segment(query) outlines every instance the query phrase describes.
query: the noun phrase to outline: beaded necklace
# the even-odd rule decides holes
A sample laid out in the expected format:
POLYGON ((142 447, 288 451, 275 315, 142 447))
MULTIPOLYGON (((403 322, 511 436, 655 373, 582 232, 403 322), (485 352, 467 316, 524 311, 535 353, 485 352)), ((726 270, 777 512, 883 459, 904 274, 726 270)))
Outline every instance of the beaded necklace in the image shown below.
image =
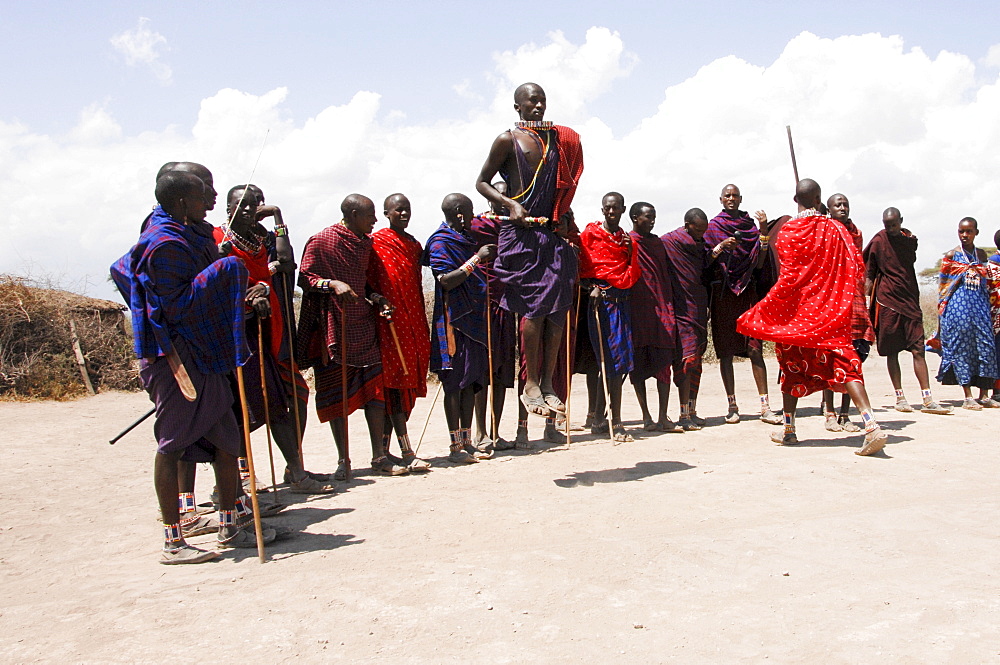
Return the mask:
POLYGON ((222 227, 225 240, 231 241, 235 245, 242 251, 251 254, 255 254, 259 252, 265 242, 267 234, 259 224, 254 228, 249 229, 252 235, 248 238, 240 235, 228 224, 222 227))
POLYGON ((520 127, 519 125, 526 123, 539 122, 547 122, 545 121, 523 121, 514 124, 516 128, 527 133, 532 136, 542 150, 542 154, 529 185, 518 195, 511 197, 514 200, 525 199, 529 198, 536 184, 537 178, 541 170, 545 163, 550 150, 551 141, 551 137, 547 134, 544 141, 535 129, 528 127, 520 127))
POLYGON ((543 121, 519 121, 515 122, 515 127, 521 129, 535 129, 548 130, 553 128, 553 122, 551 121, 541 120, 543 121))

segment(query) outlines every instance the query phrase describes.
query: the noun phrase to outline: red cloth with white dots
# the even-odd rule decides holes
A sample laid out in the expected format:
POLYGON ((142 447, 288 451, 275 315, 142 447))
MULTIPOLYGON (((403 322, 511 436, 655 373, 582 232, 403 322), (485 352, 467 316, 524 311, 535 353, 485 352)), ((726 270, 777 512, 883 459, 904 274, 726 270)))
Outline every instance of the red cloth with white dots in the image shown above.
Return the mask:
POLYGON ((863 381, 860 360, 852 345, 852 313, 854 298, 864 277, 863 259, 849 231, 842 225, 814 211, 806 211, 783 224, 775 244, 781 267, 777 282, 762 300, 737 320, 738 333, 754 338, 776 342, 782 373, 782 392, 800 397, 825 388, 843 392, 848 381, 863 381))
POLYGON ((374 255, 368 269, 368 280, 375 292, 385 296, 396 309, 392 318, 406 367, 405 373, 387 321, 381 316, 378 322, 384 387, 401 391, 401 408, 405 413, 411 411, 417 398, 426 396, 426 380, 430 351, 430 341, 424 302, 420 260, 423 251, 420 242, 407 233, 400 233, 391 228, 382 228, 371 235, 374 255))

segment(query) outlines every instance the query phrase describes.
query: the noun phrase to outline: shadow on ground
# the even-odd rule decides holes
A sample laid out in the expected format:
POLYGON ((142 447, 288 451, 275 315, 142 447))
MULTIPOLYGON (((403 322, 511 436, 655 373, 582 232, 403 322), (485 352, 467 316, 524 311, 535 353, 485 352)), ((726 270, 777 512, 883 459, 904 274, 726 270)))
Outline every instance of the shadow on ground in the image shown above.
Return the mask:
POLYGON ((553 481, 558 487, 569 488, 580 486, 588 487, 602 483, 613 483, 638 480, 652 476, 695 468, 691 465, 682 462, 672 461, 659 461, 655 462, 638 462, 633 468, 619 468, 596 471, 587 471, 574 473, 565 478, 556 479, 553 481))

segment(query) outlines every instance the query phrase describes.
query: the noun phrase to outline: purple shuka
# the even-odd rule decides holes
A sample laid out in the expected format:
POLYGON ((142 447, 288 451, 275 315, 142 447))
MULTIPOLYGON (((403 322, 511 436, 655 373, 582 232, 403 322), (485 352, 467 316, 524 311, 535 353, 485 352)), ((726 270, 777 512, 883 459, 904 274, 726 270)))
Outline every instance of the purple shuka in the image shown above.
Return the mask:
POLYGON ((677 327, 674 312, 673 295, 665 248, 662 240, 654 234, 642 235, 634 231, 630 233, 641 271, 639 279, 629 292, 635 365, 630 377, 633 382, 641 382, 653 376, 664 382, 669 381, 674 348, 677 344, 677 327))
MULTIPOLYGON (((573 287, 578 268, 577 256, 568 244, 545 226, 538 226, 523 228, 510 223, 502 223, 498 235, 498 255, 493 267, 494 275, 505 285, 501 306, 510 312, 534 319, 564 312, 573 305, 573 287)), ((553 141, 544 161, 525 197, 519 201, 530 216, 552 218, 555 199, 559 157, 557 143, 553 141)), ((532 182, 531 173, 520 145, 515 139, 514 144, 520 183, 532 182)), ((510 191, 515 191, 509 173, 500 172, 510 191)))
POLYGON ((704 282, 704 274, 708 264, 708 253, 704 242, 696 242, 685 229, 681 227, 661 237, 669 263, 678 340, 679 352, 682 358, 703 354, 707 342, 708 292, 704 282))
POLYGON ((233 400, 227 373, 247 360, 243 318, 247 271, 241 262, 233 257, 219 259, 210 224, 202 223, 183 224, 169 216, 158 205, 135 247, 111 267, 112 277, 131 309, 136 351, 141 360, 140 377, 156 408, 154 430, 160 453, 182 453, 181 459, 198 462, 213 461, 216 447, 237 457, 240 452, 240 435, 231 407, 233 400), (197 392, 197 398, 190 402, 181 394, 165 354, 176 350, 197 392))

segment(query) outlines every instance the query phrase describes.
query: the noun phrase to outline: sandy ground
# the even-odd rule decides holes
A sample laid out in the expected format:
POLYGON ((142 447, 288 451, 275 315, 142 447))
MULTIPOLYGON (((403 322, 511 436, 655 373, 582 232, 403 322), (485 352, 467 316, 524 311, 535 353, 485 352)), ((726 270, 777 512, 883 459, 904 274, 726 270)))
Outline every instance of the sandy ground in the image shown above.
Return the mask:
MULTIPOLYGON (((439 405, 421 451, 437 468, 425 477, 377 478, 368 475, 364 423, 359 413, 351 421, 358 478, 340 494, 304 500, 281 492, 280 500, 295 502, 278 521, 302 533, 269 549, 270 562, 260 565, 253 551, 230 552, 211 564, 168 568, 157 563, 160 538, 151 479, 151 424, 145 424, 113 447, 106 441, 150 405, 144 394, 106 394, 69 403, 2 403, 0 555, 0 662, 237 662, 631 662, 976 663, 1000 661, 998 412, 959 412, 950 417, 877 411, 892 437, 884 455, 869 459, 852 455, 861 437, 824 432, 815 396, 808 397, 799 432, 808 442, 794 449, 769 443, 770 427, 746 416, 740 425, 722 425, 725 401, 716 366, 706 367, 700 411, 712 425, 698 433, 642 435, 629 388, 626 412, 638 441, 617 446, 588 435, 532 453, 517 452, 469 467, 448 467, 446 430, 439 405)), ((304 444, 307 466, 331 472, 336 458, 329 430, 312 417, 304 444)), ((884 364, 877 357, 865 365, 875 405, 893 403, 884 364)), ((738 364, 736 377, 745 413, 757 402, 748 364, 738 364)), ((584 416, 585 383, 578 379, 572 406, 576 423, 584 416)), ((416 439, 430 401, 420 402, 410 424, 416 439)), ((208 498, 212 473, 199 468, 199 500, 208 498)), ((266 442, 255 438, 257 463, 266 468, 266 442)), ((957 405, 959 390, 941 388, 937 396, 957 405)), ((911 399, 920 395, 911 374, 903 375, 911 399)), ((505 418, 501 432, 513 435, 513 417, 505 418)), ((211 546, 214 536, 193 539, 211 546)))

